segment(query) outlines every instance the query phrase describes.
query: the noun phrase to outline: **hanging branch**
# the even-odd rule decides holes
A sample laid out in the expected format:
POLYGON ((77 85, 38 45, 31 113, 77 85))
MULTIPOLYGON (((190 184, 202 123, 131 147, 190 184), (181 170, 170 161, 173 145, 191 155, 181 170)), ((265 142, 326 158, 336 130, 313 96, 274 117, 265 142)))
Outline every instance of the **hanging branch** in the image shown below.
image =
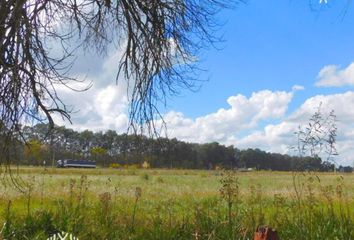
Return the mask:
MULTIPOLYGON (((72 83, 81 80, 70 77, 69 73, 72 66, 76 48, 95 49, 100 54, 105 53, 112 44, 122 51, 122 55, 117 64, 117 82, 126 80, 130 105, 129 118, 132 129, 147 130, 151 133, 156 133, 155 119, 161 116, 158 105, 165 104, 167 96, 179 93, 181 89, 193 89, 197 82, 198 69, 195 64, 200 50, 212 46, 220 40, 214 33, 219 26, 214 17, 221 9, 234 6, 243 0, 123 0, 117 1, 101 0, 7 0, 0 2, 0 132, 2 146, 0 164, 9 165, 12 157, 9 150, 9 144, 20 139, 22 134, 21 125, 40 122, 48 123, 51 129, 54 125, 54 114, 70 121, 70 110, 57 92, 59 86, 70 87, 72 83)), ((86 91, 89 86, 77 91, 86 91)))

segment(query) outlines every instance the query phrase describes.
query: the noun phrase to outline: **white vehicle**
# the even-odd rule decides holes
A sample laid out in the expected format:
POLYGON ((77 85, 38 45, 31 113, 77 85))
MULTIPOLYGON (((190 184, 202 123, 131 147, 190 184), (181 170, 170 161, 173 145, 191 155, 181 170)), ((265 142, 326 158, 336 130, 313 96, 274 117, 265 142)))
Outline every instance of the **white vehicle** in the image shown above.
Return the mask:
POLYGON ((76 160, 66 159, 64 160, 58 160, 57 163, 57 167, 60 168, 71 168, 69 167, 76 168, 96 168, 96 163, 95 161, 83 160, 76 160))

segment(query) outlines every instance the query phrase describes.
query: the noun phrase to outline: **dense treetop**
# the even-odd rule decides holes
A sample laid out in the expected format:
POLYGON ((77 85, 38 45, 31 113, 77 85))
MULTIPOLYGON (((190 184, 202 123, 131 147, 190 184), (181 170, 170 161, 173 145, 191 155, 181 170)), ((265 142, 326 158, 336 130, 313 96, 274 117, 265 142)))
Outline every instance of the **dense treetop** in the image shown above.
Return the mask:
POLYGON ((48 125, 44 124, 38 124, 32 127, 25 126, 23 129, 24 136, 27 141, 27 146, 22 143, 18 143, 18 148, 21 153, 17 158, 17 163, 21 164, 38 165, 43 165, 44 160, 46 165, 55 165, 57 159, 88 159, 97 161, 98 165, 104 167, 108 167, 114 165, 132 165, 141 166, 146 161, 151 167, 160 168, 184 168, 193 169, 240 168, 244 169, 251 168, 261 170, 274 170, 285 171, 294 170, 301 171, 305 170, 322 171, 332 171, 334 167, 333 163, 323 161, 318 157, 312 157, 306 156, 300 157, 266 152, 259 149, 248 149, 240 150, 233 146, 225 146, 216 142, 202 144, 182 142, 176 139, 161 138, 155 139, 140 135, 117 134, 115 131, 111 130, 104 132, 94 132, 87 130, 80 132, 68 128, 56 126, 52 132, 48 135, 48 125))

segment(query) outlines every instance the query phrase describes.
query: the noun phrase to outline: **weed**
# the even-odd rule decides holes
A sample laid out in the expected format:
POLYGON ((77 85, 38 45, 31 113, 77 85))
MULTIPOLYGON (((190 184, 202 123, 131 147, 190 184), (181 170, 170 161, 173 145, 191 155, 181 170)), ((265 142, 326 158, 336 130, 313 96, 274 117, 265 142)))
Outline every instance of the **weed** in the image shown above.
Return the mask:
POLYGON ((160 176, 159 176, 156 178, 156 182, 159 183, 164 183, 164 179, 160 176))
MULTIPOLYGON (((102 168, 102 176, 85 171, 64 169, 64 173, 58 170, 55 174, 48 168, 48 174, 38 175, 44 178, 45 186, 42 178, 28 178, 29 190, 22 194, 8 187, 0 199, 0 239, 46 239, 63 231, 81 239, 89 240, 98 239, 142 239, 146 240, 161 239, 208 239, 212 240, 243 239, 252 239, 254 231, 259 224, 269 224, 277 229, 280 239, 324 239, 354 239, 354 226, 353 175, 348 175, 344 178, 335 174, 298 173, 294 175, 287 173, 267 172, 239 173, 222 171, 220 176, 215 176, 213 172, 207 172, 208 178, 203 180, 199 177, 204 173, 199 171, 188 171, 189 175, 184 175, 185 170, 159 170, 153 180, 165 184, 152 184, 151 178, 146 182, 142 183, 144 188, 137 187, 137 177, 127 174, 129 170, 115 171, 116 175, 107 175, 102 168), (271 177, 271 184, 267 183, 271 177)), ((147 171, 136 170, 140 177, 147 171)))
MULTIPOLYGON (((228 220, 230 235, 230 237, 232 237, 233 229, 232 231, 233 221, 233 215, 232 217, 233 206, 239 202, 239 184, 238 179, 236 176, 235 172, 231 171, 224 171, 221 180, 220 179, 221 184, 220 193, 222 198, 226 201, 227 205, 228 216, 228 220)), ((236 214, 238 211, 238 209, 236 209, 236 214)))
POLYGON ((147 173, 142 173, 144 174, 140 175, 140 178, 145 181, 148 181, 150 179, 150 175, 147 173))
POLYGON ((133 211, 132 216, 131 231, 134 231, 135 221, 136 213, 138 202, 141 197, 142 193, 142 189, 140 187, 136 187, 135 190, 135 199, 133 211))

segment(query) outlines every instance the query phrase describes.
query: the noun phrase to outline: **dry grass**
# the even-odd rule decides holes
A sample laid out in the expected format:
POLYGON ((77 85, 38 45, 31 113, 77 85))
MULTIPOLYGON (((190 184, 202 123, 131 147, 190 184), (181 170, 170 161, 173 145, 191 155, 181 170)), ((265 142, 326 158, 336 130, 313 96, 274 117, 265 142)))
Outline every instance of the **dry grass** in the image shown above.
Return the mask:
POLYGON ((353 228, 354 190, 354 174, 324 173, 294 173, 264 171, 235 173, 236 182, 225 181, 225 176, 219 171, 175 170, 152 169, 146 170, 88 169, 50 169, 22 167, 19 170, 19 177, 30 186, 24 194, 2 180, 0 195, 0 223, 13 221, 12 231, 20 229, 20 233, 30 237, 49 234, 52 229, 71 231, 84 239, 143 239, 182 239, 190 239, 195 230, 205 233, 200 239, 247 239, 258 224, 270 224, 279 228, 282 239, 299 239, 297 233, 305 234, 305 239, 322 239, 315 234, 321 234, 328 228, 332 229, 329 236, 344 239, 339 236, 354 236, 353 228), (235 198, 228 198, 229 194, 237 193, 235 198), (223 194, 219 195, 223 180, 223 194), (142 190, 137 199, 137 189, 142 190), (11 200, 11 210, 6 208, 11 200), (39 232, 45 227, 49 232, 39 232), (337 232, 333 228, 340 228, 337 232))
MULTIPOLYGON (((104 192, 108 192, 119 191, 119 195, 129 197, 133 195, 132 190, 136 187, 141 187, 144 191, 144 195, 151 197, 156 197, 162 199, 187 195, 192 195, 201 197, 214 195, 218 195, 220 186, 221 171, 183 170, 166 170, 162 169, 138 170, 96 169, 49 169, 38 168, 22 167, 19 169, 20 177, 27 182, 32 181, 34 176, 34 185, 33 194, 36 196, 45 193, 46 197, 54 198, 62 196, 69 192, 70 181, 74 180, 77 184, 80 180, 81 176, 86 176, 89 184, 88 192, 94 195, 98 195, 104 192), (145 179, 141 176, 149 176, 145 179)), ((240 183, 240 191, 247 196, 249 187, 260 185, 264 196, 272 197, 276 194, 281 194, 286 195, 293 194, 293 174, 289 172, 281 172, 261 171, 259 172, 242 172, 236 173, 240 183)), ((348 197, 354 198, 354 174, 326 173, 312 173, 319 177, 320 181, 317 185, 335 185, 339 177, 343 176, 343 182, 347 190, 348 197)), ((7 187, 0 185, 0 199, 19 197, 23 194, 11 186, 7 187)), ((305 173, 302 178, 306 179, 307 175, 305 173)))

